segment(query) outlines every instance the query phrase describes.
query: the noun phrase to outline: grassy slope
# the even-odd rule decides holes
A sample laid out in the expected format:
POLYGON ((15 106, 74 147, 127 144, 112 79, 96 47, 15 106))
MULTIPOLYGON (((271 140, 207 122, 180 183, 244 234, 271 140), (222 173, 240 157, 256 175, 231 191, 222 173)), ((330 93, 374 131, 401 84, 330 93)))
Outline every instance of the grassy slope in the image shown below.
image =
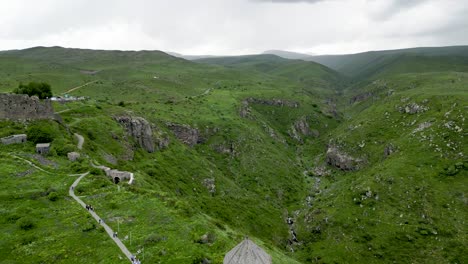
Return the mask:
MULTIPOLYGON (((87 138, 84 152, 104 164, 103 153, 111 154, 119 159, 117 167, 136 172, 137 180, 135 186, 122 185, 119 191, 101 176, 86 177, 81 190, 85 200, 95 205, 114 229, 121 218, 121 234, 132 232, 132 245, 125 241, 132 251, 145 247, 147 261, 167 263, 189 263, 207 257, 218 264, 225 253, 246 235, 253 237, 274 256, 275 263, 293 263, 292 257, 304 262, 360 262, 371 259, 384 262, 411 260, 421 263, 428 254, 435 263, 463 262, 466 229, 460 219, 466 219, 466 170, 454 166, 464 161, 457 153, 467 153, 463 134, 448 129, 444 124, 451 120, 466 130, 463 115, 466 104, 466 75, 462 73, 396 74, 379 75, 379 81, 344 92, 348 95, 368 91, 374 92, 374 98, 346 107, 346 120, 335 120, 324 114, 328 108, 323 101, 336 93, 334 89, 341 77, 321 66, 267 56, 265 61, 238 59, 229 68, 191 63, 156 52, 152 59, 132 53, 61 50, 64 54, 54 55, 58 50, 39 49, 28 55, 1 57, 0 62, 7 70, 2 72, 0 90, 8 91, 20 81, 40 79, 53 83, 54 91, 65 91, 74 83, 98 80, 96 84, 77 90, 73 94, 91 96, 93 100, 65 105, 56 105, 57 109, 71 109, 61 115, 72 132, 78 132, 87 138), (156 125, 157 135, 172 139, 169 148, 150 154, 134 149, 132 142, 125 141, 123 129, 109 116, 124 113, 143 116, 156 125), (352 154, 367 157, 368 163, 362 171, 348 173, 332 170, 332 175, 320 179, 303 176, 302 172, 322 163, 327 142, 337 142, 352 154), (207 142, 191 148, 179 143, 165 125, 167 121, 188 124, 208 134, 207 142), (300 107, 296 109, 251 104, 252 119, 239 118, 240 101, 248 97, 281 98, 300 101, 300 107), (293 121, 307 115, 311 128, 320 131, 320 138, 307 137, 303 146, 289 138, 288 133, 293 121), (283 218, 296 212, 296 231, 302 244, 294 246, 296 253, 286 253, 287 227, 283 218), (426 98, 429 111, 416 115, 400 114, 395 107, 405 105, 402 99, 421 104, 426 98), (216 192, 212 197, 201 183, 206 178, 216 178, 216 192), (398 152, 386 159, 382 158, 383 148, 388 142, 398 146, 398 152), (236 156, 214 152, 216 145, 235 146, 236 156), (421 133, 411 133, 423 121, 433 121, 432 127, 421 133), (207 233, 216 238, 213 244, 196 243, 200 236, 207 233), (102 70, 93 76, 80 73, 77 69, 102 70), (61 65, 44 73, 44 66, 53 64, 48 58, 61 65), (457 144, 456 151, 445 147, 448 140, 457 144), (313 197, 312 208, 305 204, 306 196, 313 197), (126 107, 116 107, 118 101, 126 101, 126 107), (363 198, 368 190, 372 192, 372 199, 363 198), (88 59, 75 61, 78 53, 88 59), (303 75, 311 81, 306 83, 298 77, 303 75), (456 170, 456 176, 446 176, 456 170), (130 155, 133 161, 124 161, 130 155), (106 58, 115 63, 105 63, 106 58), (275 137, 269 135, 273 129, 275 137)), ((87 170, 87 163, 71 165, 61 157, 53 157, 63 165, 62 170, 87 170)), ((8 133, 24 130, 20 125, 8 124, 8 133)), ((64 143, 72 138, 62 131, 64 143)), ((7 147, 2 153, 17 150, 7 147)), ((101 259, 93 254, 90 259, 101 259)))
POLYGON ((466 261, 466 226, 463 219, 466 219, 467 161, 464 155, 467 151, 466 128, 466 103, 468 99, 465 87, 468 81, 466 73, 430 73, 397 75, 380 81, 386 85, 384 90, 378 87, 374 100, 370 99, 348 108, 350 119, 330 132, 330 139, 356 157, 366 158, 365 168, 357 172, 345 173, 335 171, 330 178, 321 180, 322 191, 314 195, 315 206, 301 212, 300 221, 309 222, 300 233, 305 235, 310 243, 303 246, 303 259, 320 260, 325 263, 346 261, 355 262, 370 261, 388 263, 405 259, 413 262, 462 263, 466 261), (412 115, 399 112, 397 108, 413 102, 426 106, 428 110, 422 113, 412 115), (384 159, 384 147, 391 144, 397 147, 397 152, 384 159), (431 122, 431 127, 421 131, 415 131, 423 122, 431 122), (389 90, 395 91, 388 95, 389 90))
POLYGON ((315 56, 310 60, 320 63, 346 75, 356 79, 360 79, 369 78, 373 75, 380 72, 389 65, 393 67, 392 72, 404 73, 420 68, 421 72, 446 70, 459 71, 466 71, 467 58, 468 54, 468 46, 453 46, 451 47, 419 48, 380 51, 375 51, 346 55, 331 55, 315 56), (399 62, 400 58, 403 60, 400 68, 391 65, 399 62), (434 63, 436 59, 441 61, 438 63, 434 63), (466 66, 460 67, 461 63, 466 66), (429 59, 432 63, 428 63, 429 59))
MULTIPOLYGON (((206 256, 218 263, 224 254, 246 235, 261 238, 278 263, 288 263, 293 262, 276 249, 284 246, 287 229, 283 219, 284 210, 296 204, 303 191, 301 171, 294 163, 294 149, 276 142, 265 132, 265 121, 241 119, 238 114, 241 100, 248 97, 271 98, 283 98, 300 101, 302 111, 290 116, 297 117, 320 106, 321 102, 314 98, 304 97, 301 89, 285 79, 241 70, 227 70, 222 67, 206 66, 168 57, 161 62, 157 60, 142 60, 131 57, 122 62, 106 65, 99 57, 99 52, 85 60, 75 62, 71 59, 55 58, 61 64, 57 74, 37 72, 44 65, 50 64, 49 59, 56 56, 40 49, 26 52, 20 60, 31 69, 32 76, 24 76, 21 70, 6 72, 4 91, 11 89, 9 83, 37 78, 51 82, 59 92, 71 88, 60 84, 61 72, 70 72, 70 81, 82 83, 93 79, 99 82, 76 91, 71 94, 91 96, 93 101, 55 106, 60 110, 71 109, 61 115, 72 131, 81 133, 86 136, 85 151, 99 162, 104 163, 103 154, 111 154, 120 159, 127 155, 132 155, 132 144, 124 142, 122 128, 108 116, 130 111, 144 117, 158 125, 160 132, 171 137, 171 148, 152 155, 136 151, 132 162, 119 160, 118 168, 135 171, 138 179, 135 187, 122 194, 115 193, 115 188, 102 197, 119 201, 119 208, 98 199, 91 202, 109 212, 106 218, 112 218, 116 214, 140 219, 135 229, 135 246, 145 246, 148 259, 161 260, 165 263, 182 259, 193 260, 206 256), (207 143, 191 149, 179 143, 165 127, 166 121, 188 124, 203 131, 213 130, 220 131, 209 137, 207 143), (173 221, 156 229, 149 219, 154 216, 141 210, 152 206, 158 212, 166 211, 173 221), (230 143, 235 145, 240 155, 230 158, 213 150, 216 145, 230 143), (213 198, 200 183, 204 178, 216 178, 217 192, 213 198), (218 238, 212 246, 196 244, 202 232, 210 232, 218 238), (133 211, 129 209, 133 206, 120 196, 136 197, 142 205, 133 211), (78 69, 102 70, 93 76, 83 75, 78 69), (181 236, 179 226, 187 226, 191 231, 181 236), (119 101, 126 101, 127 107, 123 108, 113 105, 119 101), (151 235, 166 238, 152 242, 151 235), (178 250, 178 255, 163 253, 178 250), (91 66, 93 58, 99 62, 91 66), (112 133, 120 139, 112 140, 112 133)), ((12 62, 18 58, 10 55, 0 61, 5 64, 12 62)), ((96 186, 89 190, 90 194, 105 191, 96 186)), ((318 116, 323 119, 328 119, 323 115, 318 116)))

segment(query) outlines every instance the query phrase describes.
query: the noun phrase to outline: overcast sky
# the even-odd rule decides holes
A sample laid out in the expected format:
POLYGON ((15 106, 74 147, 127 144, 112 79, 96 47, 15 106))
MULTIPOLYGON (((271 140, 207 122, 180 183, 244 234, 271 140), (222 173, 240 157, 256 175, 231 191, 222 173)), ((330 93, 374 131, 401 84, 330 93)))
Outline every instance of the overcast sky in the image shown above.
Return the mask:
POLYGON ((334 54, 422 46, 468 45, 468 0, 197 0, 0 0, 0 50, 19 49, 37 46, 58 46, 95 49, 154 50, 172 51, 187 54, 223 54, 228 55, 257 53, 267 50, 278 49, 317 54, 334 54))

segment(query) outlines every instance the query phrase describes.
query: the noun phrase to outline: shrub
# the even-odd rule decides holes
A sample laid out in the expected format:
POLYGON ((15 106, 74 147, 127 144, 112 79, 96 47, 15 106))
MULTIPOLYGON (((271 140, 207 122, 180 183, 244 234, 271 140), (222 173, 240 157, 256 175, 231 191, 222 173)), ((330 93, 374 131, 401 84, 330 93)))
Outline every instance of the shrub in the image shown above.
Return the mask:
POLYGON ((57 201, 59 198, 59 196, 57 192, 51 192, 50 194, 49 192, 48 199, 51 201, 57 201))
POLYGON ((62 156, 67 156, 68 153, 74 151, 74 146, 70 144, 64 144, 66 145, 59 144, 55 144, 54 142, 53 148, 56 151, 57 155, 62 156))
POLYGON ((54 138, 54 134, 52 130, 52 129, 46 126, 36 125, 32 125, 34 126, 30 126, 27 130, 27 136, 29 141, 31 141, 36 144, 39 143, 45 143, 52 142, 54 138))
POLYGON ((18 222, 18 226, 23 230, 29 230, 34 228, 35 226, 35 224, 32 219, 28 218, 21 218, 18 222))

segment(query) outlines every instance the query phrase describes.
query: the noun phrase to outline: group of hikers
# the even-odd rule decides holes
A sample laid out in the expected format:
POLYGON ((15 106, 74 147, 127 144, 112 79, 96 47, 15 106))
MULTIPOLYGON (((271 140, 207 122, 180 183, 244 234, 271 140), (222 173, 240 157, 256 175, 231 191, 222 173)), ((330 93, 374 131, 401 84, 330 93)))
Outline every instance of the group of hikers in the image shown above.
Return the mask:
POLYGON ((132 255, 131 258, 132 264, 141 264, 141 261, 137 258, 135 257, 137 256, 132 255))
MULTIPOLYGON (((141 264, 141 261, 137 258, 135 257, 137 256, 132 255, 131 258, 132 264, 141 264)), ((93 211, 94 213, 94 207, 88 204, 86 204, 85 208, 89 211, 93 211)), ((118 233, 116 232, 113 233, 113 238, 117 238, 118 233)), ((103 222, 103 220, 101 219, 99 219, 99 224, 102 224, 103 222)), ((72 189, 73 191, 73 187, 71 187, 72 189)))

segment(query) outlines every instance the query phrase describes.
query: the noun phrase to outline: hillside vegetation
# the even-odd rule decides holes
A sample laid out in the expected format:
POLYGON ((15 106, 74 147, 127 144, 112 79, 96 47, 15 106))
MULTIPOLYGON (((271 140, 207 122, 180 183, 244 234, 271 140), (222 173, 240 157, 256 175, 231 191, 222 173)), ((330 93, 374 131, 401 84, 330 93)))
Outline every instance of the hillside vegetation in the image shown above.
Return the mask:
POLYGON ((465 49, 455 47, 450 53, 427 56, 421 54, 400 56, 374 61, 367 66, 354 62, 356 72, 329 68, 313 62, 284 59, 273 55, 209 58, 191 62, 156 51, 124 52, 39 47, 0 53, 0 92, 11 92, 19 83, 48 82, 53 93, 85 96, 88 100, 53 104, 62 121, 0 121, 0 137, 40 130, 53 138, 51 152, 46 158, 34 154, 34 143, 0 146, 0 171, 2 175, 2 221, 0 231, 5 234, 0 247, 5 263, 45 262, 64 263, 124 263, 117 248, 98 225, 68 195, 68 189, 77 174, 90 171, 74 191, 87 203, 92 204, 109 226, 116 230, 129 250, 136 253, 146 263, 221 263, 225 254, 247 236, 273 256, 273 263, 463 263, 467 261, 467 157, 466 122, 468 73, 465 49), (147 152, 118 119, 123 116, 142 117, 150 123, 156 152, 147 152), (132 185, 122 182, 116 185, 100 171, 91 166, 91 162, 134 173, 136 181, 132 185), (85 136, 83 150, 77 150, 73 132, 85 136), (65 155, 71 151, 79 151, 82 157, 76 162, 69 161, 65 155), (29 166, 28 160, 45 171, 29 166))

